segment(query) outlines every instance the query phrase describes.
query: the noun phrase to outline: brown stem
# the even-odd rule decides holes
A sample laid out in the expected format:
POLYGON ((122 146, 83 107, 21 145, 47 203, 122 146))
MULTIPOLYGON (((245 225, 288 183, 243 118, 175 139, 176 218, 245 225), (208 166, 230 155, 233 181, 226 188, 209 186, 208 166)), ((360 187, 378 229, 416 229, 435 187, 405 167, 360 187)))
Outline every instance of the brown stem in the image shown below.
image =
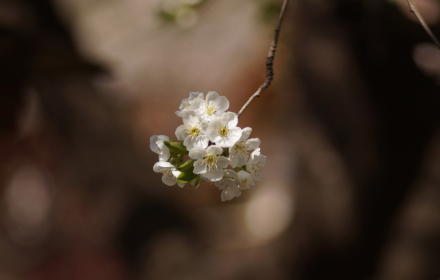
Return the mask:
POLYGON ((274 74, 273 67, 273 63, 277 46, 279 33, 286 8, 288 4, 289 0, 284 0, 279 17, 275 31, 274 39, 273 39, 266 61, 266 79, 265 81, 243 106, 237 115, 238 119, 244 111, 255 98, 260 96, 261 92, 268 88, 270 84, 273 79, 274 74))
POLYGON ((432 40, 436 45, 440 50, 440 44, 438 40, 424 20, 423 18, 417 9, 415 5, 412 0, 407 0, 410 10, 416 17, 422 26, 425 30, 427 34, 431 37, 432 40))

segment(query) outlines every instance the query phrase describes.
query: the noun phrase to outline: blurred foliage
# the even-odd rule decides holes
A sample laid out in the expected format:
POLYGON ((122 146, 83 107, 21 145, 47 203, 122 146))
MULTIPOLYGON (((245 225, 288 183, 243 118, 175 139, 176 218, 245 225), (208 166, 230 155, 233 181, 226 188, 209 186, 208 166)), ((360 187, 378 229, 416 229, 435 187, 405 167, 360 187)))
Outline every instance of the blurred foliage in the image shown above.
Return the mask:
POLYGON ((189 27, 193 25, 197 22, 199 14, 199 10, 202 5, 210 0, 163 0, 158 14, 161 19, 165 22, 174 24, 185 27, 189 27))
MULTIPOLYGON (((201 7, 210 0, 163 0, 158 13, 159 16, 164 22, 174 24, 185 27, 189 27, 195 24, 198 19, 201 7)), ((264 23, 270 24, 278 18, 282 5, 282 1, 278 0, 256 0, 256 4, 258 7, 258 12, 257 17, 264 23)))
POLYGON ((266 0, 258 0, 256 1, 259 7, 259 12, 258 16, 260 20, 264 23, 270 23, 278 18, 282 5, 282 1, 266 0))

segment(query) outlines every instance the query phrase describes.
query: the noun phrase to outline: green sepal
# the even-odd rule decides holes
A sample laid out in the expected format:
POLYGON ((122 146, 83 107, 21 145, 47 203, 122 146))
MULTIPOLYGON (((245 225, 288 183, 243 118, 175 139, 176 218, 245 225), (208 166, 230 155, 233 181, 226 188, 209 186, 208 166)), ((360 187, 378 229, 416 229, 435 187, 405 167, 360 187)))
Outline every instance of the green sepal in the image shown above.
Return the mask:
POLYGON ((225 148, 224 150, 223 148, 223 151, 221 155, 225 157, 229 157, 229 148, 225 148))
POLYGON ((176 169, 182 172, 188 171, 189 170, 193 171, 193 165, 196 160, 194 159, 190 159, 188 160, 177 167, 176 169))
POLYGON ((178 176, 177 181, 178 182, 183 183, 187 183, 195 179, 198 175, 193 173, 192 169, 187 171, 183 172, 178 176))
POLYGON ((248 172, 246 169, 246 165, 241 166, 243 167, 237 167, 233 170, 238 173, 239 171, 243 170, 247 172, 248 172))
POLYGON ((173 165, 175 166, 179 163, 179 159, 177 157, 174 157, 170 158, 169 162, 173 165))
POLYGON ((193 187, 190 183, 190 185, 191 187, 196 189, 200 187, 201 185, 201 181, 200 176, 198 176, 195 178, 195 182, 193 187))
POLYGON ((163 143, 171 150, 179 154, 186 155, 189 153, 185 146, 184 147, 183 142, 172 142, 164 141, 163 143))

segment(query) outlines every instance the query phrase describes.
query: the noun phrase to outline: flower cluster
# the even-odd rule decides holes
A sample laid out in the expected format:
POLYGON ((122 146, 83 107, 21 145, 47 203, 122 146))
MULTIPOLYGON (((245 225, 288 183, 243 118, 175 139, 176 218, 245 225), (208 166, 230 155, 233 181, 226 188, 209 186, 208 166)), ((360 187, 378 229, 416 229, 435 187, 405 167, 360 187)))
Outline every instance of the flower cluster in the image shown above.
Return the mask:
POLYGON ((159 155, 159 161, 152 167, 155 172, 163 174, 162 179, 163 183, 170 186, 177 184, 182 188, 186 182, 196 188, 200 187, 201 181, 212 182, 222 191, 221 196, 221 201, 230 200, 241 195, 241 191, 249 188, 254 185, 254 180, 260 180, 262 168, 265 164, 266 156, 260 154, 260 141, 257 137, 249 139, 252 129, 248 127, 242 129, 238 126, 238 116, 232 112, 226 112, 229 107, 229 102, 227 98, 211 90, 204 98, 204 93, 191 92, 188 98, 183 100, 176 115, 182 118, 183 124, 176 128, 175 135, 178 141, 173 141, 163 135, 153 135, 150 139, 150 149, 159 155))

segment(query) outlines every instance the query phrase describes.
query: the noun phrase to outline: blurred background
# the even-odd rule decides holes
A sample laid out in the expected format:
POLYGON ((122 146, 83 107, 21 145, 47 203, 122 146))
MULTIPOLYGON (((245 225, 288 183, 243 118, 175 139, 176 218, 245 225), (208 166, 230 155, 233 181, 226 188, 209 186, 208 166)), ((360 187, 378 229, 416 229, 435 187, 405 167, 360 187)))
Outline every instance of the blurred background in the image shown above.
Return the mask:
MULTIPOLYGON (((268 158, 261 181, 233 201, 221 203, 219 190, 208 183, 199 188, 166 186, 152 168, 158 157, 149 149, 149 138, 155 134, 172 136, 182 120, 173 114, 190 91, 216 91, 230 100, 230 111, 236 112, 265 80, 265 61, 282 1, 272 0, 0 0, 0 280, 177 279, 237 279, 439 280, 440 273, 440 54, 408 9, 406 0, 291 0, 282 29, 275 64, 275 79, 271 87, 252 103, 240 119, 239 127, 253 127, 252 137, 261 138, 261 151, 268 158)), ((440 36, 440 0, 413 0, 436 34, 440 36)))

